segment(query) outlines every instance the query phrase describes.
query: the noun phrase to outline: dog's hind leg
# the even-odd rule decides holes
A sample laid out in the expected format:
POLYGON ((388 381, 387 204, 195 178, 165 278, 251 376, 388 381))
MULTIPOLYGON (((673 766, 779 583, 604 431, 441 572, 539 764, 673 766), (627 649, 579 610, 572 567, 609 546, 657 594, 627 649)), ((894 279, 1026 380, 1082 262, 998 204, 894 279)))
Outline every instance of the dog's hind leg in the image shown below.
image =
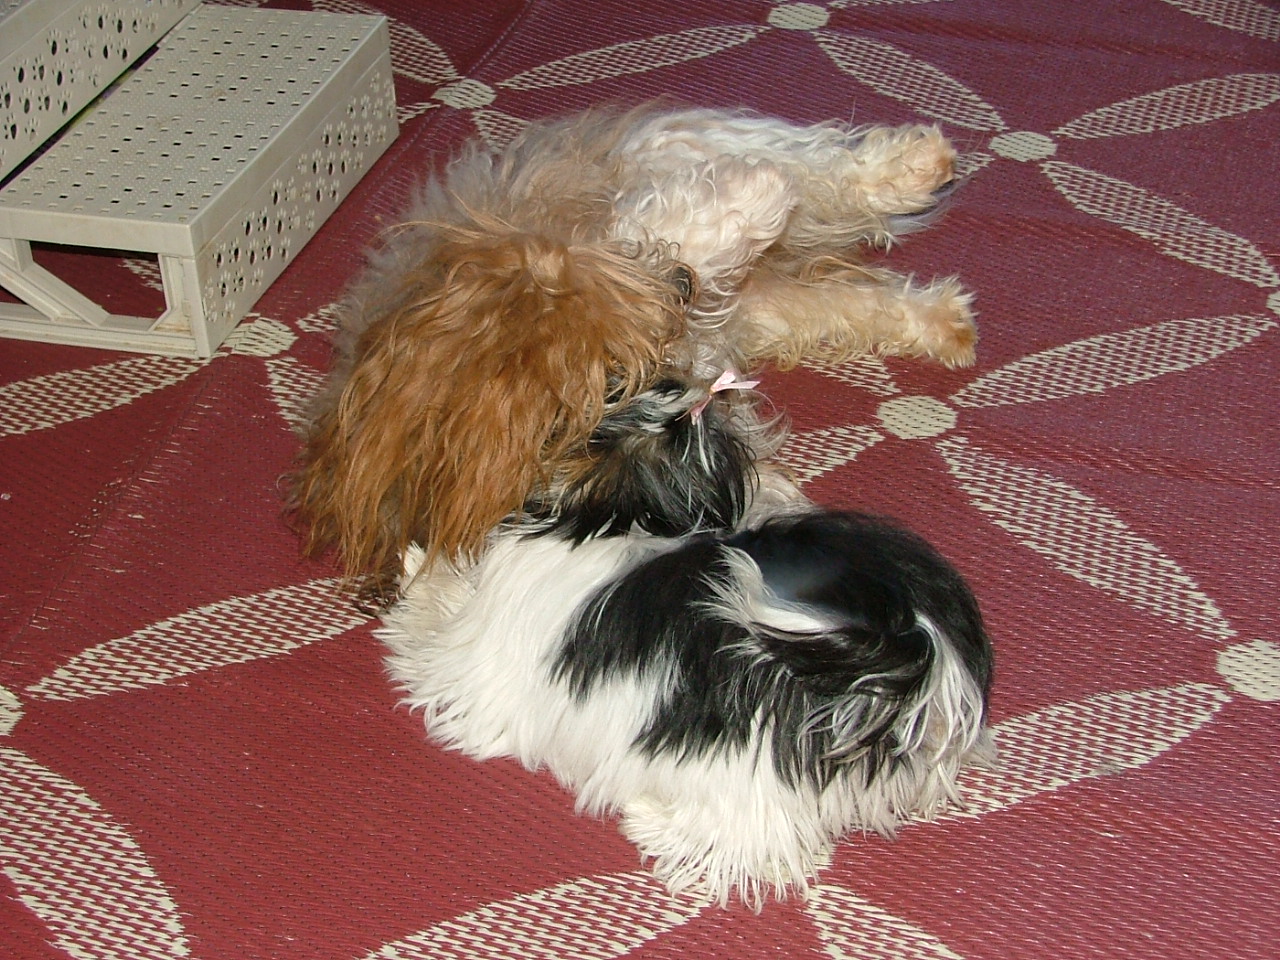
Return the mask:
POLYGON ((741 336, 741 348, 753 363, 771 362, 784 369, 810 358, 837 360, 862 355, 925 356, 955 368, 974 363, 977 332, 971 308, 972 298, 954 279, 935 280, 925 285, 916 285, 908 278, 882 270, 873 271, 851 266, 824 265, 797 276, 764 267, 753 272, 742 292, 733 320, 741 336))
POLYGON ((733 784, 737 789, 723 789, 716 798, 682 797, 678 803, 653 797, 637 797, 623 806, 620 828, 673 895, 694 895, 724 906, 736 898, 758 912, 769 894, 805 896, 819 866, 828 860, 832 843, 815 816, 816 802, 798 800, 793 792, 768 778, 760 782, 733 784))
POLYGON ((936 205, 938 191, 953 180, 956 150, 936 126, 908 125, 896 128, 878 127, 865 131, 852 151, 852 163, 841 172, 861 195, 863 204, 873 211, 891 216, 918 213, 936 205))
MULTIPOLYGON (((775 118, 728 115, 714 111, 690 111, 657 118, 637 131, 628 148, 638 167, 654 181, 642 203, 622 196, 619 210, 635 206, 639 220, 657 236, 678 243, 687 238, 688 222, 703 218, 721 225, 744 213, 748 221, 758 220, 760 209, 775 207, 780 196, 790 214, 781 243, 805 256, 841 251, 860 244, 888 246, 896 236, 924 227, 947 185, 954 180, 956 150, 936 126, 915 125, 850 128, 834 124, 797 125, 775 118), (735 184, 733 176, 742 169, 773 169, 786 183, 735 184), (698 195, 680 180, 690 177, 713 190, 689 219, 681 198, 698 195)), ((771 240, 767 232, 755 231, 757 238, 771 240)))
POLYGON ((936 126, 909 125, 900 127, 870 127, 851 138, 847 149, 829 151, 805 164, 806 176, 797 184, 799 199, 780 244, 796 254, 811 255, 850 248, 858 243, 887 248, 897 237, 926 227, 947 188, 954 180, 956 150, 936 126))

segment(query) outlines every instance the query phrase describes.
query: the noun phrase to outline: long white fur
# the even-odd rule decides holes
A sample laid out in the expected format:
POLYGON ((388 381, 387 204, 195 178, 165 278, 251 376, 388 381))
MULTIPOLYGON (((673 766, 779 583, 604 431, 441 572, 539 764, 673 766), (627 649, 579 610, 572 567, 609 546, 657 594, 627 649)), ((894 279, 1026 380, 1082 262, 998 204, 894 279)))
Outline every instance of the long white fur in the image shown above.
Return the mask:
MULTIPOLYGON (((463 573, 444 565, 415 577, 422 553, 413 551, 406 559, 406 595, 385 617, 380 636, 390 649, 389 668, 410 706, 421 709, 433 739, 478 759, 510 755, 533 771, 545 767, 577 795, 577 809, 590 814, 620 814, 620 827, 673 893, 689 892, 723 904, 735 895, 757 909, 767 894, 803 893, 839 838, 853 829, 889 834, 912 813, 927 816, 954 796, 956 771, 979 741, 980 697, 944 638, 936 636, 937 672, 931 679, 931 702, 907 720, 905 734, 916 747, 950 730, 952 710, 968 711, 975 727, 926 757, 905 759, 867 788, 857 765, 821 791, 805 783, 790 786, 775 774, 766 735, 759 745, 682 761, 665 754, 650 758, 633 747, 672 678, 643 673, 603 682, 581 701, 550 671, 573 613, 587 597, 648 556, 678 547, 681 541, 637 535, 588 541, 576 547, 555 538, 525 538, 507 530, 496 535, 481 562, 463 573)), ((748 557, 738 559, 740 589, 754 616, 787 628, 825 629, 824 623, 770 597, 748 557)), ((854 716, 814 717, 815 723, 855 724, 854 716)))
MULTIPOLYGON (((897 235, 912 231, 906 216, 935 206, 939 158, 953 152, 937 127, 854 128, 833 124, 799 126, 776 118, 711 110, 688 110, 655 114, 629 134, 623 150, 634 164, 626 188, 614 199, 615 239, 667 242, 698 277, 700 297, 690 305, 688 321, 696 343, 691 369, 708 376, 739 361, 731 328, 718 338, 711 332, 732 318, 744 277, 761 252, 781 238, 797 252, 814 256, 862 245, 889 247, 897 235)), ((947 310, 966 310, 970 299, 953 280, 927 285, 924 298, 941 300, 947 310)), ((841 302, 827 332, 837 334, 855 305, 841 302)), ((885 310, 885 293, 862 308, 872 312, 885 310)), ((906 279, 896 297, 912 299, 911 285, 906 279)), ((769 328, 768 317, 752 317, 752 322, 769 328)), ((788 324, 778 320, 776 333, 783 334, 788 324)), ((928 340, 911 330, 906 339, 928 340)))

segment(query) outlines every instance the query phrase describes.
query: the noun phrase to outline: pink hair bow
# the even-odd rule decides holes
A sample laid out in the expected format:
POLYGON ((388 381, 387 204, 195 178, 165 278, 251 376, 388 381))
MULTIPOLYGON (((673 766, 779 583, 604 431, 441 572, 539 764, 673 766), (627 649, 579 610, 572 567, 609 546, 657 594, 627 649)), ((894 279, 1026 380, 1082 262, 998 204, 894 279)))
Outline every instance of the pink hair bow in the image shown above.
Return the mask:
POLYGON ((689 412, 690 417, 695 423, 699 421, 703 412, 715 394, 724 390, 735 389, 753 389, 759 384, 760 380, 740 380, 737 372, 732 369, 727 369, 709 386, 707 397, 691 408, 689 412))

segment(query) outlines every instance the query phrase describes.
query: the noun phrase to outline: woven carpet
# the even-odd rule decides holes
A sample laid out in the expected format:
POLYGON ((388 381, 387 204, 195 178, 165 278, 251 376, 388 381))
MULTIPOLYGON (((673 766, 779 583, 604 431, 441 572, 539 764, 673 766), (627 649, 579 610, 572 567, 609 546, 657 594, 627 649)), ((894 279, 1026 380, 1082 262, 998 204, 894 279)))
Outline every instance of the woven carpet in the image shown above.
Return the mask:
MULTIPOLYGON (((823 958, 1227 960, 1276 956, 1280 939, 1280 469, 1280 233, 1280 6, 1261 0, 841 0, 806 2, 315 0, 315 9, 388 14, 402 134, 212 360, 196 361, 0 340, 0 956, 14 960, 165 958, 823 958), (375 233, 391 223, 418 179, 470 136, 501 142, 534 117, 604 101, 634 102, 664 94, 683 104, 753 107, 797 121, 939 122, 960 146, 966 180, 944 220, 889 254, 890 265, 922 276, 957 275, 976 293, 982 339, 976 368, 959 371, 898 359, 764 373, 762 388, 793 424, 784 456, 817 501, 893 514, 922 532, 972 580, 998 651, 992 711, 1001 765, 966 778, 964 809, 904 828, 896 840, 854 836, 842 844, 809 900, 770 901, 759 914, 667 898, 611 822, 580 817, 553 779, 506 762, 477 763, 433 746, 386 681, 373 625, 336 590, 333 568, 304 558, 280 514, 279 480, 296 448, 297 411, 328 365, 332 307, 375 233)), ((158 299, 154 261, 48 251, 50 270, 74 270, 111 302, 137 309, 158 299)))

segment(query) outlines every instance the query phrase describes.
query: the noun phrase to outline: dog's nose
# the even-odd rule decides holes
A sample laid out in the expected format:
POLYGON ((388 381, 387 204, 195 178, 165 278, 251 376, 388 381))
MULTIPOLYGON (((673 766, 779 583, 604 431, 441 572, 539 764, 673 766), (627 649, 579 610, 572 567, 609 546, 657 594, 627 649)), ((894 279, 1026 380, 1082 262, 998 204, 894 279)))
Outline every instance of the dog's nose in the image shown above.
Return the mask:
POLYGON ((670 281, 675 290, 682 305, 687 305, 694 297, 696 290, 696 278, 691 268, 683 264, 677 264, 671 274, 670 281))

